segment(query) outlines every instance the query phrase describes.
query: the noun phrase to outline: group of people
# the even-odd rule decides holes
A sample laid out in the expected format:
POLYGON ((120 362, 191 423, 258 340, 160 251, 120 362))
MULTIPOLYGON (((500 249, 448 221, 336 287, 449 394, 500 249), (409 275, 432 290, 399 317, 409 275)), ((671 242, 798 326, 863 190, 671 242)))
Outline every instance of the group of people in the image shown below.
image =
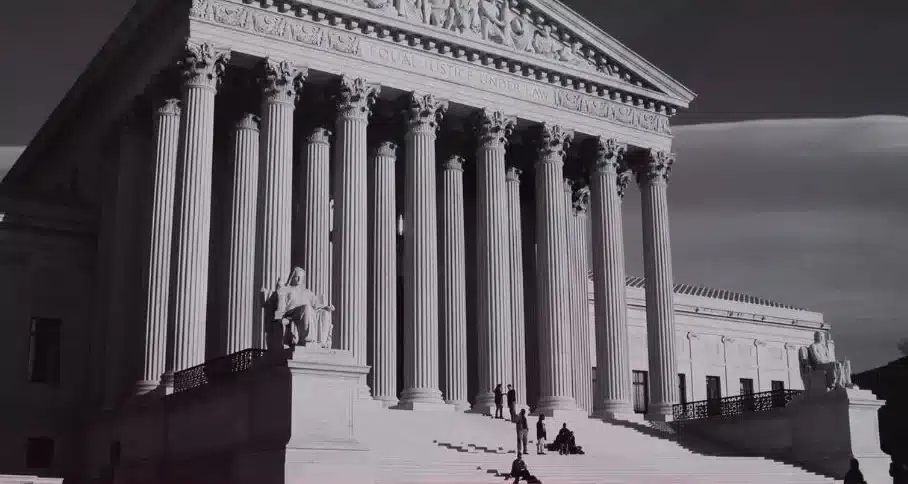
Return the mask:
MULTIPOLYGON (((908 464, 897 459, 893 458, 889 469, 889 473, 892 478, 892 484, 908 484, 908 464)), ((845 475, 843 480, 844 484, 867 484, 860 469, 859 463, 857 459, 851 458, 849 469, 845 475)))

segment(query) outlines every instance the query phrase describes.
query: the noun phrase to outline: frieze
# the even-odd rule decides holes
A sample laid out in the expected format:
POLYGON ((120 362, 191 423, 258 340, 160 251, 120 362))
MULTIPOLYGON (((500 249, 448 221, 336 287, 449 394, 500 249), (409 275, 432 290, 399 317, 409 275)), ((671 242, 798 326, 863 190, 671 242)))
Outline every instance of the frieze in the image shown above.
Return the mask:
POLYGON ((400 47, 389 41, 384 41, 318 24, 291 16, 218 0, 194 0, 190 13, 194 18, 320 49, 353 56, 365 61, 397 68, 413 73, 499 93, 539 104, 558 108, 649 132, 671 136, 668 116, 569 89, 541 83, 525 81, 519 76, 476 67, 467 62, 445 57, 424 54, 414 49, 400 47))

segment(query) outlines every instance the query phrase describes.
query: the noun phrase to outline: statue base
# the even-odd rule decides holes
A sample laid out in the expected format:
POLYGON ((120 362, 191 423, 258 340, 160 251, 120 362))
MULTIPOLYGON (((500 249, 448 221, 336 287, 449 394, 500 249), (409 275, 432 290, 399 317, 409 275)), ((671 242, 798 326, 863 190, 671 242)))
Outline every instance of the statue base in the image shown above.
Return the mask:
POLYGON ((869 391, 854 386, 850 388, 840 388, 823 392, 810 392, 799 399, 793 400, 787 409, 791 413, 789 419, 792 431, 792 459, 813 470, 841 479, 848 470, 851 457, 857 458, 866 482, 888 482, 889 456, 880 450, 878 411, 885 403, 869 391))

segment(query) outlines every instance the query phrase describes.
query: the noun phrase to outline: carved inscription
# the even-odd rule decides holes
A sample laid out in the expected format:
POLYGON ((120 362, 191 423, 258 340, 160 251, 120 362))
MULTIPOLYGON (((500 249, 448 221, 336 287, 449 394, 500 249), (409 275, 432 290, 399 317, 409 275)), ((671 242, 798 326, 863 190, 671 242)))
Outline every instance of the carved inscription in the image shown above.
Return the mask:
POLYGON ((560 87, 525 81, 513 75, 498 73, 455 60, 426 54, 390 43, 375 40, 349 32, 280 14, 275 14, 256 8, 215 0, 193 0, 191 14, 194 18, 308 46, 354 56, 365 61, 401 69, 410 72, 477 88, 606 120, 610 122, 664 135, 671 135, 669 121, 666 116, 560 87))

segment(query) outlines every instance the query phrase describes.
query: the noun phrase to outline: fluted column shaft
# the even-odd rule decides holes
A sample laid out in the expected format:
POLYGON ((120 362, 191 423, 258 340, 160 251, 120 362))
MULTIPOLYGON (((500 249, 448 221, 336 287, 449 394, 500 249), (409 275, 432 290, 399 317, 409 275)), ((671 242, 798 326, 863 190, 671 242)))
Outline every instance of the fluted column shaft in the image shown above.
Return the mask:
MULTIPOLYGON (((289 275, 292 244, 292 217, 293 115, 297 98, 307 71, 299 70, 284 61, 265 59, 259 66, 259 79, 263 92, 261 112, 260 175, 256 235, 257 239, 258 281, 262 288, 275 289, 278 280, 283 280, 289 275)), ((262 329, 256 328, 254 345, 264 347, 265 323, 271 323, 271 316, 262 311, 262 329)))
POLYGON ((412 93, 408 113, 408 131, 406 135, 404 261, 405 275, 404 312, 405 323, 404 346, 404 364, 405 386, 401 396, 401 407, 414 409, 423 404, 443 404, 439 383, 438 240, 436 186, 436 139, 439 120, 447 108, 447 102, 436 100, 433 96, 412 93))
POLYGON ((577 290, 578 251, 579 247, 576 237, 577 229, 577 222, 572 203, 572 182, 566 178, 564 182, 563 211, 564 228, 566 235, 566 253, 567 257, 565 295, 570 332, 572 395, 578 407, 582 409, 582 369, 583 363, 580 358, 581 352, 580 347, 586 339, 580 333, 580 323, 577 290))
POLYGON ((331 292, 329 286, 331 266, 331 254, 329 245, 330 229, 330 141, 331 131, 320 127, 312 130, 308 133, 302 155, 300 185, 297 195, 300 200, 299 233, 300 254, 302 254, 301 267, 306 270, 308 278, 307 285, 315 294, 328 298, 331 292))
POLYGON ((510 281, 510 311, 512 331, 512 341, 513 363, 512 367, 513 383, 519 406, 525 406, 527 402, 527 386, 526 382, 527 366, 525 334, 526 330, 525 321, 524 289, 523 250, 523 240, 521 216, 520 180, 521 170, 512 167, 508 170, 506 179, 507 189, 508 229, 510 281))
MULTIPOLYGON (((367 193, 367 128, 372 105, 381 88, 363 81, 345 76, 341 79, 338 100, 338 115, 336 123, 334 217, 332 298, 336 305, 335 336, 335 347, 352 352, 357 364, 366 365, 366 352, 367 334, 366 318, 368 309, 367 288, 368 267, 367 262, 367 239, 368 235, 367 214, 368 206, 367 193)), ((360 397, 367 398, 370 394, 364 377, 360 397)))
POLYGON ((256 245, 256 223, 260 148, 259 137, 259 117, 251 114, 246 114, 236 124, 233 134, 233 147, 231 173, 230 216, 227 238, 227 280, 225 301, 226 319, 223 354, 230 354, 253 347, 254 323, 259 293, 255 278, 255 252, 249 249, 256 245))
POLYGON ((178 371, 203 363, 205 359, 205 344, 211 210, 213 140, 215 99, 218 85, 229 60, 229 52, 219 52, 208 44, 188 43, 183 64, 184 81, 182 102, 184 111, 181 120, 181 148, 178 165, 172 276, 171 308, 174 328, 173 370, 178 371))
POLYGON ((564 218, 563 163, 566 150, 574 134, 556 125, 544 124, 542 132, 542 142, 536 166, 536 175, 537 285, 540 375, 540 398, 535 412, 551 415, 558 411, 577 411, 576 405, 572 395, 571 329, 565 287, 567 283, 567 245, 564 218))
POLYGON ((610 418, 631 416, 633 412, 630 354, 627 319, 625 258, 621 202, 630 172, 624 162, 624 148, 611 139, 600 139, 596 157, 593 161, 591 173, 591 202, 592 266, 595 296, 595 325, 597 360, 597 385, 594 410, 597 415, 610 418))
POLYGON ((513 383, 513 329, 511 324, 510 265, 505 155, 508 139, 516 120, 497 111, 486 110, 480 115, 477 128, 479 145, 477 156, 476 184, 477 196, 476 232, 477 240, 477 279, 478 287, 477 310, 478 394, 474 403, 477 410, 486 411, 494 407, 493 388, 500 384, 504 387, 513 383))
POLYGON ((393 406, 397 404, 397 237, 396 178, 395 170, 397 145, 390 142, 384 142, 376 149, 372 170, 372 186, 370 191, 372 195, 370 225, 371 229, 370 286, 370 303, 369 320, 373 326, 372 335, 372 391, 375 399, 384 402, 385 406, 393 406))
POLYGON ((446 161, 443 167, 442 181, 441 236, 441 306, 442 328, 441 341, 442 359, 442 392, 446 403, 454 405, 458 410, 465 410, 469 408, 467 396, 467 343, 465 231, 463 174, 463 157, 455 156, 446 161))
POLYGON ((673 160, 670 154, 652 150, 636 168, 642 199, 645 286, 650 387, 650 397, 649 418, 660 420, 671 417, 673 405, 678 403, 677 370, 675 352, 675 330, 673 304, 673 282, 667 197, 667 184, 673 160))
POLYGON ((579 407, 588 413, 592 413, 592 372, 590 352, 590 335, 587 284, 587 265, 586 254, 589 246, 586 240, 586 232, 587 220, 586 209, 588 202, 587 188, 583 187, 573 193, 571 230, 569 236, 572 240, 573 246, 571 269, 572 302, 574 315, 574 353, 575 369, 574 390, 575 398, 579 407))
POLYGON ((170 272, 174 200, 174 188, 178 156, 181 110, 178 99, 168 99, 156 110, 154 122, 155 152, 152 186, 150 244, 149 242, 145 323, 145 345, 141 379, 137 384, 137 394, 145 393, 159 386, 161 376, 166 370, 167 316, 170 282, 170 272))

